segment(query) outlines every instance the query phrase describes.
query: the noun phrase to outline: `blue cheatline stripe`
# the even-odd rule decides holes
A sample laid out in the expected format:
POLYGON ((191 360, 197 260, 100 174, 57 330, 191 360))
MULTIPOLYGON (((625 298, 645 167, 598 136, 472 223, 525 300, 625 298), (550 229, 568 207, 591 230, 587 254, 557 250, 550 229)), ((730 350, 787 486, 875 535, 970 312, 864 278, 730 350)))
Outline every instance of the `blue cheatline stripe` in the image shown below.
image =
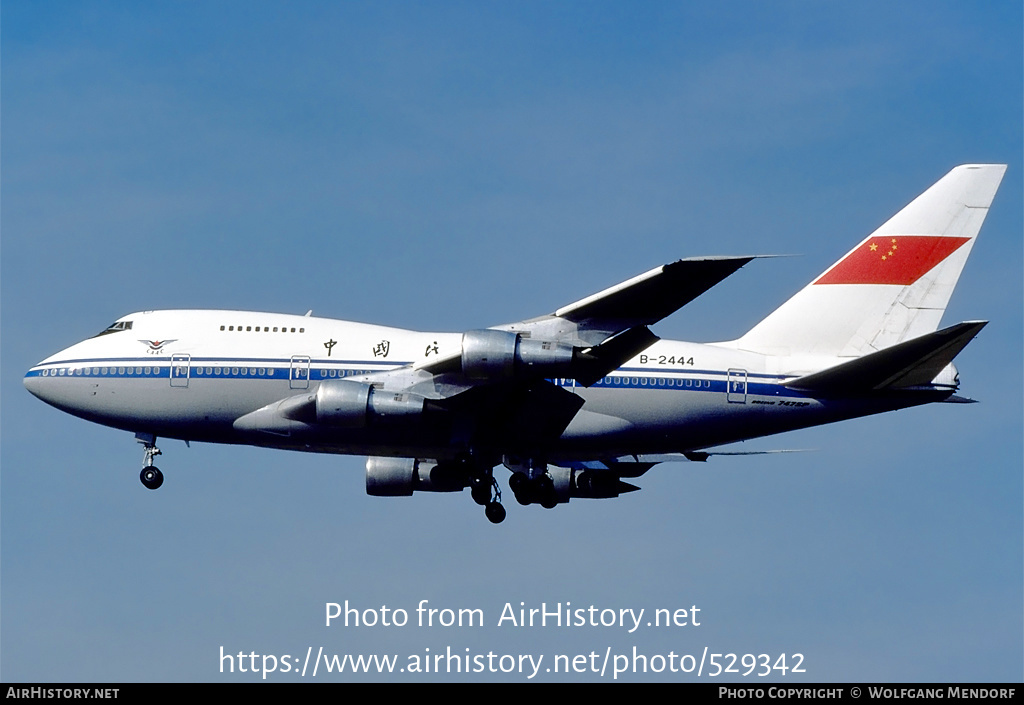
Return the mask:
MULTIPOLYGON (((118 366, 131 364, 133 366, 143 365, 170 364, 173 359, 169 356, 147 356, 143 357, 117 358, 91 358, 71 359, 37 365, 36 367, 65 366, 84 364, 91 366, 118 366)), ((228 366, 238 366, 244 362, 245 366, 251 367, 253 363, 278 364, 290 365, 292 361, 291 357, 283 358, 278 357, 256 358, 222 357, 206 357, 190 356, 189 361, 218 364, 232 363, 228 366)), ((322 358, 308 358, 311 364, 332 365, 342 365, 377 366, 383 369, 389 369, 414 364, 408 361, 352 360, 322 358)), ((308 356, 297 355, 304 365, 308 356)))
MULTIPOLYGON (((648 389, 652 390, 727 393, 728 381, 727 371, 701 370, 674 371, 660 370, 652 376, 652 370, 641 368, 622 368, 597 381, 591 389, 648 389)), ((169 356, 160 358, 92 359, 60 361, 36 367, 26 373, 26 377, 96 377, 110 379, 145 378, 169 378, 171 367, 169 356)), ((252 358, 244 360, 220 357, 194 357, 189 360, 189 380, 222 379, 239 379, 276 380, 305 379, 304 375, 293 375, 292 371, 303 373, 308 369, 305 360, 293 365, 291 359, 273 358, 252 358)), ((308 368, 310 381, 321 381, 385 371, 404 366, 400 363, 362 360, 311 360, 308 368), (331 378, 330 371, 346 373, 331 378)), ((773 375, 747 373, 746 396, 809 398, 809 394, 782 386, 778 377, 773 375), (749 381, 753 378, 773 381, 749 381)), ((570 378, 557 378, 550 381, 560 386, 571 387, 575 382, 570 378)))
MULTIPOLYGON (((654 377, 639 375, 610 375, 598 381, 589 389, 643 389, 673 391, 727 393, 729 381, 725 372, 704 371, 705 375, 715 374, 718 378, 695 377, 690 375, 666 377, 662 376, 654 377)), ((753 382, 747 381, 746 388, 746 396, 762 396, 804 398, 813 398, 810 394, 784 387, 781 383, 753 382)), ((573 386, 573 379, 560 378, 552 381, 560 386, 569 387, 573 386)), ((764 375, 772 380, 779 378, 764 375)))
MULTIPOLYGON (((641 373, 647 375, 652 373, 667 374, 710 375, 724 375, 727 371, 710 369, 676 368, 650 368, 622 367, 615 372, 624 373, 641 373)), ((749 378, 756 378, 763 379, 778 380, 780 376, 766 373, 756 373, 743 370, 744 374, 749 378)), ((744 368, 729 368, 742 370, 744 368)))

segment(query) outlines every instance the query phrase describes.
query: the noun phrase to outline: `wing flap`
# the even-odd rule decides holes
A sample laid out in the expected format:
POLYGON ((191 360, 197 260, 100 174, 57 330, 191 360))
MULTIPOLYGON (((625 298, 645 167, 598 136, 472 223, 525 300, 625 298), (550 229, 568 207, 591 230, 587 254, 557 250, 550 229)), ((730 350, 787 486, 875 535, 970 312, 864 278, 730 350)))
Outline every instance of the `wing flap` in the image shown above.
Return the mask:
POLYGON ((705 462, 710 456, 741 456, 807 452, 810 449, 772 449, 770 450, 738 451, 688 451, 677 453, 631 455, 598 459, 574 461, 560 461, 553 464, 574 469, 581 469, 611 471, 622 477, 638 477, 657 464, 676 462, 705 462))

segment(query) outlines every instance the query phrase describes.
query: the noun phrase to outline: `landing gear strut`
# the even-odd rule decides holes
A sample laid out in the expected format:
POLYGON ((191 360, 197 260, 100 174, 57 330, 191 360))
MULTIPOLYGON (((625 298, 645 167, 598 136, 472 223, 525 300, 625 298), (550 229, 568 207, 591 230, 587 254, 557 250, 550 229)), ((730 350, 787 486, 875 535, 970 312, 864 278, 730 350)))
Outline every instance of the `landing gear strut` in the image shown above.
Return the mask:
POLYGON ((163 484, 163 473, 153 464, 153 459, 157 456, 162 454, 155 444, 156 438, 153 434, 138 433, 136 436, 137 441, 144 446, 144 466, 140 474, 140 480, 145 487, 151 490, 156 490, 163 484))

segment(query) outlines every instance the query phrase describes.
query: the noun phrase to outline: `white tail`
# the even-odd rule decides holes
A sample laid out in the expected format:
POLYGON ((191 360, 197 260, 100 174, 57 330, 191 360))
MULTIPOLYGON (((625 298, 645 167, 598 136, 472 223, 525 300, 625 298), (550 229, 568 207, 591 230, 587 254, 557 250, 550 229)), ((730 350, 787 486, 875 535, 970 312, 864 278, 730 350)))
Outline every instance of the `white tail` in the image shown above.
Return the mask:
POLYGON ((963 165, 955 168, 859 244, 836 263, 734 343, 738 348, 774 355, 801 355, 839 357, 860 357, 936 330, 1006 169, 1006 165, 963 165))

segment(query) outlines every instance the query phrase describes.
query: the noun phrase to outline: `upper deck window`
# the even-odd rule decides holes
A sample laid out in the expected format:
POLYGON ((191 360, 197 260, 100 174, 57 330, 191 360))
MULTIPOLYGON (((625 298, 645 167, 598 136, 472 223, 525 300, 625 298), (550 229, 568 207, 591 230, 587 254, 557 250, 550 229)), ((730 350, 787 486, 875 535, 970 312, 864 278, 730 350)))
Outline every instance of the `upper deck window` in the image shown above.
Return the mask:
POLYGON ((98 337, 109 334, 132 329, 132 321, 117 321, 101 332, 93 337, 98 337))
MULTIPOLYGON (((249 326, 235 325, 220 325, 218 330, 229 332, 254 332, 272 332, 291 333, 305 333, 305 328, 301 327, 296 330, 296 327, 274 326, 275 327, 258 325, 254 327, 250 325, 249 326)), ((131 322, 126 322, 129 330, 131 326, 131 322)), ((109 328, 106 332, 113 332, 109 328)))

